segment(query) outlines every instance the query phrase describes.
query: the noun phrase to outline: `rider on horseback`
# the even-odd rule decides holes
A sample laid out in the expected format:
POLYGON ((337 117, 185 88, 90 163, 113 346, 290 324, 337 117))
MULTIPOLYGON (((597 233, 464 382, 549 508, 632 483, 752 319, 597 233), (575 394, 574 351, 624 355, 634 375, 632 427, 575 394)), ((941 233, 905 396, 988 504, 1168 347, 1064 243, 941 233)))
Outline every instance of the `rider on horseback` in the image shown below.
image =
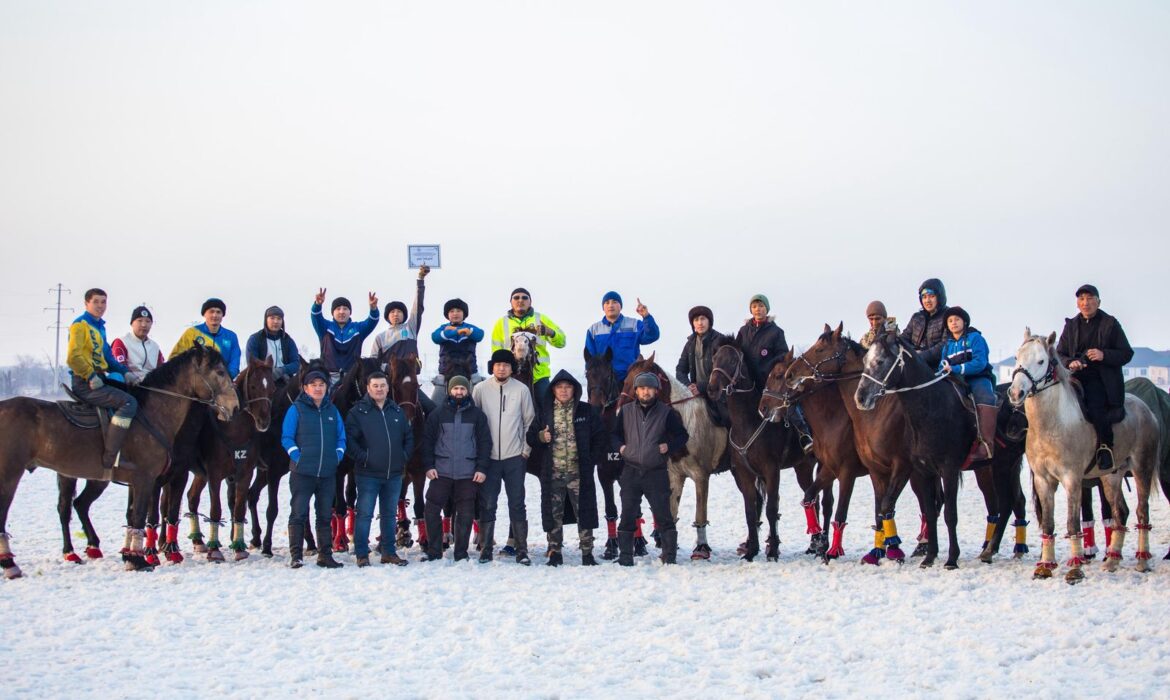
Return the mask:
POLYGON ((709 307, 700 305, 692 308, 687 314, 693 332, 687 339, 676 368, 676 378, 690 389, 692 394, 704 397, 713 420, 722 427, 729 427, 730 423, 728 418, 718 405, 707 396, 707 388, 715 352, 725 336, 713 328, 713 313, 709 307))
POLYGON ((923 356, 928 364, 937 364, 941 371, 961 377, 965 382, 975 402, 978 427, 976 438, 963 465, 964 470, 987 465, 992 458, 994 451, 997 410, 994 386, 994 371, 989 361, 989 349, 986 341, 978 330, 970 326, 970 315, 960 307, 948 307, 943 316, 948 330, 945 340, 923 356))
POLYGON ((944 315, 947 301, 945 288, 940 279, 932 278, 924 281, 919 288, 919 298, 921 309, 912 315, 901 337, 912 345, 915 350, 922 351, 932 348, 943 340, 947 330, 944 315))
POLYGON ((1079 315, 1067 319, 1057 345, 1057 353, 1082 386, 1087 416, 1097 432, 1099 445, 1096 456, 1097 464, 1102 471, 1112 471, 1115 467, 1112 453, 1113 439, 1113 424, 1124 419, 1125 388, 1122 367, 1132 359, 1133 351, 1120 324, 1115 318, 1099 309, 1100 301, 1097 287, 1086 283, 1075 291, 1079 315))
POLYGON ((483 380, 479 373, 476 358, 476 345, 484 338, 484 330, 466 322, 469 309, 467 302, 455 297, 444 304, 444 314, 448 322, 433 331, 431 338, 439 347, 439 364, 438 373, 433 382, 435 388, 434 403, 440 403, 446 393, 447 378, 460 374, 459 367, 469 367, 468 378, 473 386, 483 380))
POLYGON ((419 269, 416 285, 416 292, 410 313, 402 301, 394 300, 386 305, 383 316, 390 326, 375 337, 372 357, 378 358, 388 349, 400 340, 417 339, 422 319, 425 284, 424 280, 431 269, 424 264, 419 269))
POLYGON ((621 296, 615 291, 609 291, 603 296, 602 305, 604 316, 587 330, 584 349, 591 355, 604 355, 607 348, 612 350, 612 367, 618 380, 624 382, 630 365, 636 360, 639 354, 639 346, 651 344, 658 340, 660 333, 656 321, 639 299, 636 310, 641 320, 629 318, 622 315, 623 302, 621 296))
POLYGON ((107 341, 103 317, 107 307, 107 296, 105 291, 93 287, 85 293, 86 311, 73 322, 69 329, 67 359, 71 375, 72 392, 85 402, 99 408, 107 408, 115 411, 105 438, 105 449, 102 459, 103 468, 108 470, 116 467, 131 468, 128 462, 117 464, 120 451, 138 406, 137 401, 126 392, 105 384, 103 377, 110 371, 127 374, 131 371, 114 357, 107 341))
POLYGON ((262 362, 271 357, 273 361, 273 375, 278 383, 286 382, 288 378, 297 373, 300 367, 300 356, 295 342, 284 330, 284 311, 278 306, 270 306, 265 312, 265 327, 248 338, 245 352, 247 361, 255 360, 262 362))
MULTIPOLYGON (((751 315, 738 332, 737 340, 742 350, 745 365, 756 386, 763 387, 773 366, 784 358, 789 349, 784 332, 774 321, 774 317, 770 315, 770 302, 764 294, 756 294, 750 299, 749 308, 751 315)), ((797 430, 801 447, 806 453, 811 451, 813 444, 811 430, 804 417, 802 408, 797 404, 788 411, 787 422, 797 430)))
POLYGON ((542 404, 548 401, 550 392, 549 381, 550 373, 548 345, 563 349, 567 340, 562 330, 548 317, 533 310, 530 293, 524 287, 514 289, 511 295, 511 309, 494 325, 491 340, 493 350, 511 350, 511 335, 517 331, 529 331, 537 336, 536 350, 537 358, 533 373, 533 399, 536 404, 542 404))
POLYGON ((120 338, 114 340, 111 346, 112 354, 117 361, 127 366, 129 370, 124 376, 124 382, 131 385, 140 383, 149 372, 164 363, 165 359, 158 344, 148 337, 154 321, 152 315, 145 305, 134 308, 131 320, 131 332, 120 338))
POLYGON ((351 321, 352 305, 346 297, 336 297, 331 304, 331 319, 324 319, 322 306, 325 298, 326 288, 320 288, 311 307, 311 322, 321 344, 321 358, 330 376, 330 384, 334 386, 361 355, 361 346, 364 341, 373 331, 379 321, 378 298, 374 292, 369 292, 369 316, 361 321, 351 321))
POLYGON ((234 380, 239 372, 241 352, 236 334, 221 325, 226 312, 226 304, 219 298, 208 298, 202 306, 201 313, 205 322, 189 328, 183 333, 173 349, 168 359, 172 360, 177 356, 197 345, 216 349, 224 359, 230 377, 234 380))
POLYGON ((868 348, 876 339, 879 333, 897 333, 896 321, 892 318, 887 316, 887 311, 883 302, 876 300, 870 303, 866 309, 866 316, 869 323, 869 328, 866 333, 862 335, 858 342, 863 348, 868 348))

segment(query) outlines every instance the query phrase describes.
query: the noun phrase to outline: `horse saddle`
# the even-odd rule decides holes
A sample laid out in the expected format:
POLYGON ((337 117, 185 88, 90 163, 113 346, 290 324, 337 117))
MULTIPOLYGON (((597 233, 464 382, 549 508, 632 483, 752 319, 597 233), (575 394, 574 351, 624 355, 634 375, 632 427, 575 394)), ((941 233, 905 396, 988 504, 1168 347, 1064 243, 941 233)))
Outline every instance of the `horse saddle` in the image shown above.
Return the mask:
POLYGON ((62 387, 71 400, 63 400, 55 402, 63 415, 73 426, 87 430, 100 429, 104 436, 110 419, 110 411, 106 409, 100 409, 84 402, 68 387, 62 383, 62 387))
POLYGON ((975 401, 966 382, 960 377, 951 374, 948 378, 948 382, 956 392, 964 409, 974 417, 976 414, 975 401))

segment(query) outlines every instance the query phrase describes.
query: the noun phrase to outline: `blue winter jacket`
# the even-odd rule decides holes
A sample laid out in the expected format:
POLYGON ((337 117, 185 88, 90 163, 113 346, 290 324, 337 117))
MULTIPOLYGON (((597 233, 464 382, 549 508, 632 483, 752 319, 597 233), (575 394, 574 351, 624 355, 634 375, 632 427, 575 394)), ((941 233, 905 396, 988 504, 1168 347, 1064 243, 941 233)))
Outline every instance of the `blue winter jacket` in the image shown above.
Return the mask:
POLYGON ((345 454, 346 440, 344 424, 340 414, 327 395, 318 408, 308 395, 302 392, 287 412, 283 423, 281 444, 288 453, 291 461, 291 471, 308 476, 331 477, 335 475, 338 463, 345 454))
POLYGON ((240 371, 241 357, 241 348, 237 335, 232 331, 222 326, 218 333, 212 334, 205 322, 194 326, 197 330, 212 338, 225 362, 230 378, 235 379, 240 371))
POLYGON ((476 359, 476 344, 484 339, 484 330, 465 322, 452 329, 447 328, 452 324, 445 324, 436 329, 431 336, 433 342, 439 345, 439 364, 438 373, 446 378, 450 378, 451 365, 470 356, 470 364, 473 374, 479 371, 476 359), (472 330, 469 335, 459 335, 458 330, 464 328, 472 330))
POLYGON ((960 353, 966 353, 969 349, 971 360, 959 364, 951 364, 952 373, 965 378, 985 377, 994 380, 994 371, 989 362, 989 349, 985 340, 979 331, 973 328, 968 328, 960 338, 956 339, 948 332, 943 339, 939 360, 939 366, 941 370, 942 362, 960 353))
POLYGON ((659 339, 659 329, 652 315, 647 315, 644 320, 619 315, 616 321, 611 323, 604 317, 590 327, 586 335, 585 348, 591 355, 603 355, 607 348, 612 349, 613 353, 612 366, 619 380, 623 382, 630 366, 636 360, 639 353, 639 346, 653 343, 659 339))
POLYGON ((360 322, 352 319, 343 327, 333 319, 325 317, 321 305, 314 303, 311 308, 311 319, 313 327, 321 343, 321 358, 329 372, 346 372, 360 356, 362 343, 374 330, 380 319, 378 310, 370 309, 368 317, 360 322))

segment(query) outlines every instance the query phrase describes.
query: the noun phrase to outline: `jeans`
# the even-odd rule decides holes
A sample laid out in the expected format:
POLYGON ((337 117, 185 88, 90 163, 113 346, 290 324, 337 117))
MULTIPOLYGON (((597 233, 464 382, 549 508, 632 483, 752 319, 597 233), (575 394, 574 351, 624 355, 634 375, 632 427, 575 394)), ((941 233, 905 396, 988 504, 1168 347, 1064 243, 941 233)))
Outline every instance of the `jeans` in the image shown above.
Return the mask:
MULTIPOLYGON (((335 476, 320 477, 310 476, 290 471, 289 484, 291 492, 291 510, 289 518, 289 533, 303 533, 304 524, 309 520, 309 499, 315 497, 316 526, 322 547, 328 547, 331 539, 331 519, 336 491, 335 476)), ((290 535, 290 551, 295 558, 300 558, 304 538, 290 535)))
POLYGON ((996 406, 996 397, 994 387, 991 380, 985 377, 974 377, 965 379, 976 404, 986 406, 996 406))
POLYGON ((379 504, 381 551, 383 556, 396 555, 397 504, 401 494, 402 475, 384 478, 370 476, 356 475, 357 494, 356 511, 356 519, 354 525, 354 552, 356 557, 369 557, 369 538, 375 502, 379 504))
POLYGON ((502 483, 507 494, 510 522, 523 522, 527 520, 525 502, 525 470, 526 458, 521 455, 503 460, 489 460, 485 480, 479 489, 480 518, 481 522, 492 522, 496 520, 497 505, 502 483))

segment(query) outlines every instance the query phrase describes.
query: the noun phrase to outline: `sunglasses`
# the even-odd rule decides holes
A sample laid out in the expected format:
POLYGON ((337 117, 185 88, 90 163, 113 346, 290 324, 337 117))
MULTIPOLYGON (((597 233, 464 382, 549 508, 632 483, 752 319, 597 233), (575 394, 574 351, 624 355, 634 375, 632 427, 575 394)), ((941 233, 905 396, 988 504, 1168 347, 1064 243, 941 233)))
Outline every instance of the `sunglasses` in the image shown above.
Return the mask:
POLYGON ((513 300, 528 300, 531 298, 527 295, 514 295, 510 298, 513 300))

